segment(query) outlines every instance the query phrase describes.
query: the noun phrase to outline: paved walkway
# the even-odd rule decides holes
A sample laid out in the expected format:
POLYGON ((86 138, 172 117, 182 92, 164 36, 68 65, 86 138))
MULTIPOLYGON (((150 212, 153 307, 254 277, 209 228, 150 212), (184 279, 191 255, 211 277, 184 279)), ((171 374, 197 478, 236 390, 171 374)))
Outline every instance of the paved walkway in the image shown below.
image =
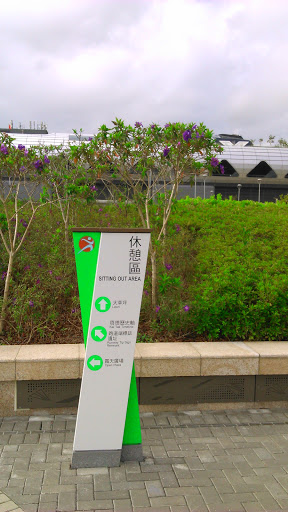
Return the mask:
POLYGON ((142 463, 122 463, 119 468, 102 468, 71 470, 70 465, 75 423, 75 416, 56 416, 4 418, 0 421, 0 512, 14 511, 21 512, 64 512, 85 511, 186 512, 192 511, 233 512, 288 511, 288 410, 276 409, 207 412, 191 411, 175 413, 145 413, 141 415, 143 443, 146 460, 142 463))

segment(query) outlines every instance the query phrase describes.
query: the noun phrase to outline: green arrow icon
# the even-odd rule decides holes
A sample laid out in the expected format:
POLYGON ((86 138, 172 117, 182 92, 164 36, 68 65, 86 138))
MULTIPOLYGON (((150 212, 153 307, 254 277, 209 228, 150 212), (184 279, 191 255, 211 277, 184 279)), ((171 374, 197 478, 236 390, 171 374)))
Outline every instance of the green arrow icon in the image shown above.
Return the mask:
POLYGON ((102 341, 106 338, 107 334, 107 330, 102 326, 97 326, 92 329, 91 334, 92 339, 97 342, 102 341))
POLYGON ((89 357, 87 361, 87 365, 90 370, 95 371, 100 370, 103 365, 103 361, 101 357, 97 355, 93 355, 89 357))
POLYGON ((102 297, 104 296, 100 297, 95 301, 95 306, 98 312, 106 312, 110 309, 111 305, 111 300, 106 297, 102 297))

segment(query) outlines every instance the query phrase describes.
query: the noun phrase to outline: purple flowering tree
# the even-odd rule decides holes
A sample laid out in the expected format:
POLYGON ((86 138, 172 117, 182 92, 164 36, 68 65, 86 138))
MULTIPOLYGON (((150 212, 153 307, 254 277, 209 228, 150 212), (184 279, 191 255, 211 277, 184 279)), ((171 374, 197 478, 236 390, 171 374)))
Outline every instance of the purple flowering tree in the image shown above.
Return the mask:
POLYGON ((0 135, 0 239, 7 253, 7 268, 4 276, 5 282, 3 296, 1 299, 0 322, 0 335, 4 330, 6 316, 9 299, 9 290, 12 274, 14 261, 17 254, 23 246, 32 223, 38 210, 46 204, 39 201, 40 189, 40 181, 37 177, 37 173, 40 174, 47 164, 39 155, 35 149, 31 148, 28 151, 24 146, 20 144, 16 148, 13 144, 13 138, 4 133, 0 135), (18 232, 19 226, 25 229, 22 235, 18 232), (21 218, 24 214, 28 219, 28 223, 21 218))
POLYGON ((108 181, 113 195, 123 195, 123 184, 126 191, 126 200, 133 200, 137 208, 143 227, 150 229, 151 225, 151 204, 156 203, 160 221, 158 230, 152 234, 150 245, 150 254, 152 270, 152 306, 155 311, 157 300, 156 288, 157 272, 156 254, 159 247, 163 250, 167 226, 173 205, 177 197, 180 183, 185 179, 190 180, 193 174, 199 174, 208 170, 211 175, 216 163, 216 153, 222 150, 213 138, 213 133, 203 124, 168 123, 162 128, 156 124, 152 124, 146 128, 141 122, 137 121, 134 126, 125 126, 122 119, 113 120, 114 128, 109 129, 103 125, 82 154, 83 159, 89 155, 89 165, 94 171, 94 176, 108 181))
POLYGON ((73 206, 76 201, 85 201, 87 203, 95 197, 95 186, 89 184, 89 173, 78 157, 74 155, 75 152, 74 147, 71 143, 68 147, 61 145, 57 146, 41 147, 40 149, 43 160, 49 163, 42 172, 40 168, 40 174, 42 182, 45 186, 46 197, 53 199, 55 205, 60 211, 64 226, 66 249, 69 241, 69 231, 73 217, 73 206))
MULTIPOLYGON (((100 128, 104 130, 104 137, 100 144, 98 140, 92 137, 88 139, 89 144, 85 141, 81 141, 81 129, 80 134, 75 130, 73 130, 79 141, 78 146, 70 144, 71 159, 77 165, 85 169, 85 175, 87 180, 91 183, 90 188, 92 192, 97 189, 95 182, 101 183, 101 188, 108 196, 110 201, 114 202, 116 205, 118 198, 123 196, 118 186, 114 183, 113 178, 115 175, 109 149, 109 143, 107 139, 105 139, 105 132, 106 126, 104 125, 100 128), (95 166, 95 161, 98 164, 95 166)), ((117 159, 117 153, 115 155, 117 159)))

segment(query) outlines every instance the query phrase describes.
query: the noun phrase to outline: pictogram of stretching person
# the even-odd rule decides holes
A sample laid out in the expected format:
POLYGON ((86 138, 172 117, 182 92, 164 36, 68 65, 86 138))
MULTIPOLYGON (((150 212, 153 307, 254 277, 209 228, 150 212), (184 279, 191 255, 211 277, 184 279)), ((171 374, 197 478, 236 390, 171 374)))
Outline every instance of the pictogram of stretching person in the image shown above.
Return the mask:
POLYGON ((78 254, 82 252, 90 252, 94 249, 95 243, 95 242, 92 237, 82 237, 79 242, 79 246, 80 250, 78 253, 78 254))

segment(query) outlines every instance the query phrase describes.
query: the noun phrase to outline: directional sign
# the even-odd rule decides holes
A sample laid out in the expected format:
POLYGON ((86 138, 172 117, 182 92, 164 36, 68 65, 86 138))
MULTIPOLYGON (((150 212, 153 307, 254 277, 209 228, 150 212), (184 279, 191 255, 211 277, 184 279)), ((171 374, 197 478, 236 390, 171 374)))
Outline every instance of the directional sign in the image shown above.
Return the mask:
POLYGON ((97 326, 93 328, 91 332, 91 335, 94 341, 102 341, 106 338, 107 334, 107 333, 106 329, 102 326, 97 326))
POLYGON ((106 312, 110 309, 111 305, 111 301, 106 297, 99 297, 95 302, 95 306, 98 312, 106 312))
POLYGON ((120 460, 143 460, 139 411, 135 373, 133 362, 146 267, 150 236, 150 230, 130 230, 75 228, 73 234, 84 337, 86 351, 79 402, 71 468, 89 467, 120 466, 120 460))
POLYGON ((101 369, 103 365, 103 361, 101 357, 97 355, 93 355, 89 357, 87 361, 87 366, 90 370, 95 371, 97 371, 101 369))

